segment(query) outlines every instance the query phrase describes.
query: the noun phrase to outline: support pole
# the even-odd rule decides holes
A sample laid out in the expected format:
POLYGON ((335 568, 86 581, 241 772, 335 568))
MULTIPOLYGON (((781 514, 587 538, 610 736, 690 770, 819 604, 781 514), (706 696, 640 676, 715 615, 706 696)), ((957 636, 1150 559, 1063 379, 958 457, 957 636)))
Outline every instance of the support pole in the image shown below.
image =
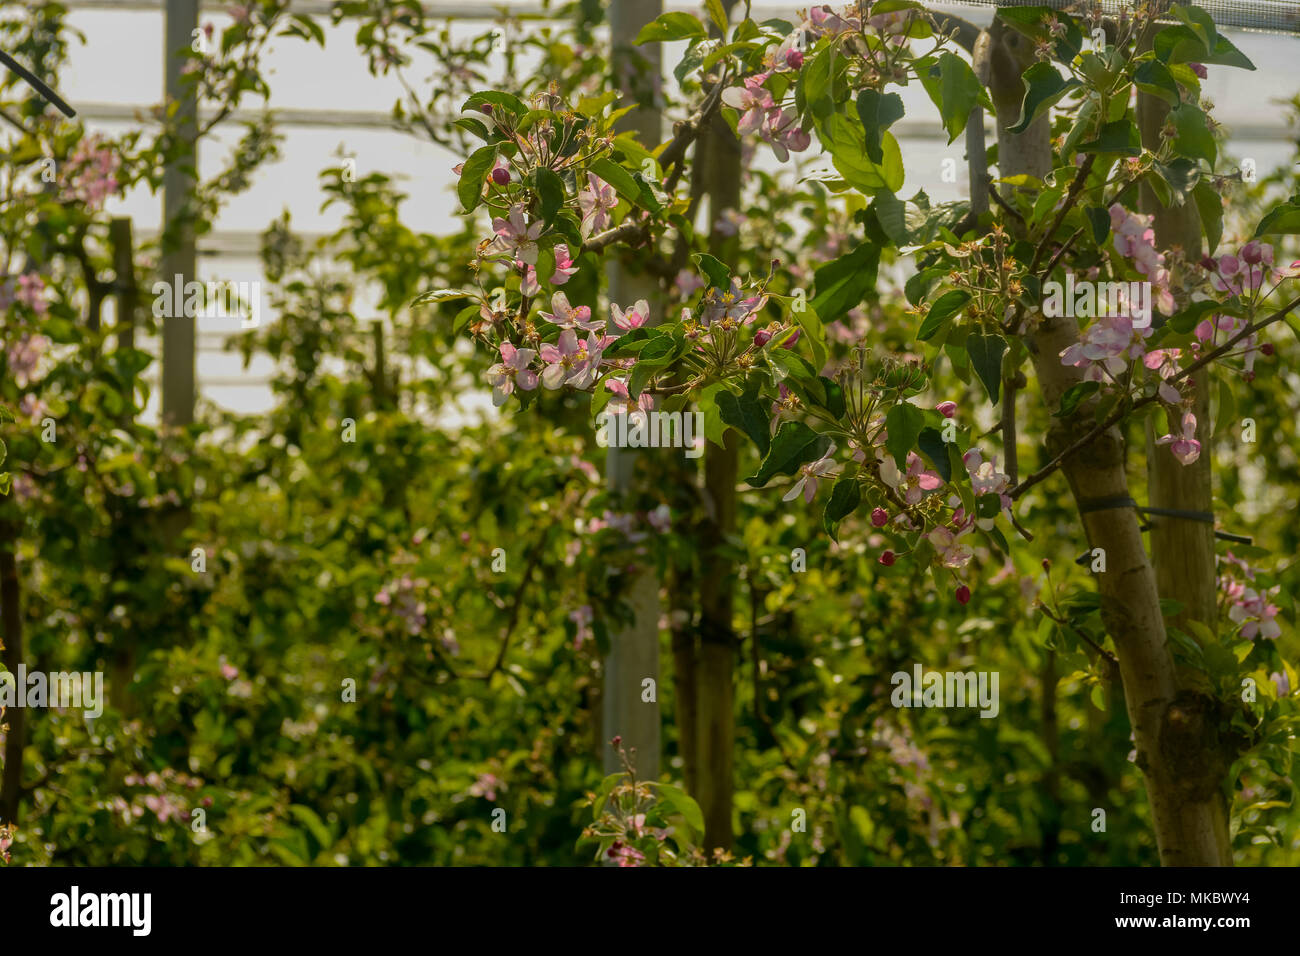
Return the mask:
MULTIPOLYGON (((186 83, 182 71, 187 59, 181 53, 191 47, 198 24, 198 0, 167 0, 165 15, 164 65, 166 102, 179 103, 181 139, 188 149, 165 168, 163 184, 163 244, 160 266, 161 280, 171 284, 179 274, 182 291, 186 283, 196 278, 196 256, 193 216, 193 206, 198 164, 196 91, 193 83, 186 83)), ((196 393, 195 360, 195 318, 186 316, 183 301, 173 303, 173 315, 163 318, 162 340, 162 420, 167 425, 184 426, 193 422, 196 393)))

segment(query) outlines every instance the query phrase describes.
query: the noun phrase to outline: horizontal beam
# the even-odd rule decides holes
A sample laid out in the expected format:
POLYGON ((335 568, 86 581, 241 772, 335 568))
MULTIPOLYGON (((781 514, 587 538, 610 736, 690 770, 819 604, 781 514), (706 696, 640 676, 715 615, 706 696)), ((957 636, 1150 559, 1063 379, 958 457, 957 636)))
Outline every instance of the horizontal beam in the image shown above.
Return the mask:
MULTIPOLYGON (((387 112, 379 110, 273 109, 275 126, 289 128, 333 128, 376 129, 400 131, 406 129, 387 112)), ((150 108, 128 104, 77 103, 79 114, 87 119, 104 122, 156 122, 149 112, 150 108)), ((1234 125, 1228 122, 1229 141, 1290 141, 1293 135, 1285 124, 1250 124, 1234 125)), ((923 120, 904 121, 891 126, 891 131, 901 140, 947 141, 944 132, 936 123, 923 120)), ((257 110, 235 110, 228 116, 227 123, 253 122, 260 119, 262 112, 257 110)), ((201 111, 201 118, 210 118, 213 113, 201 111)))

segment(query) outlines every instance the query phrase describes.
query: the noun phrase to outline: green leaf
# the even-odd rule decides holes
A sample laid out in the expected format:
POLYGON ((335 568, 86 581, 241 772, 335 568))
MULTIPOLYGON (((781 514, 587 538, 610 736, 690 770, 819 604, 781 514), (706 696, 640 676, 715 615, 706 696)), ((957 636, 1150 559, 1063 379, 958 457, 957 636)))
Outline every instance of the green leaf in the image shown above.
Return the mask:
POLYGON ((724 38, 728 27, 728 19, 727 12, 721 0, 705 0, 705 5, 710 18, 719 31, 724 38))
POLYGON ((1058 101, 1073 89, 1082 85, 1074 76, 1064 80, 1058 71, 1048 62, 1038 62, 1029 67, 1022 76, 1025 92, 1021 107, 1021 116, 1015 125, 1008 129, 1013 133, 1022 133, 1032 123, 1047 112, 1058 101))
POLYGON ((490 145, 479 148, 467 159, 462 168, 462 172, 457 188, 457 194, 466 212, 471 212, 480 204, 486 179, 495 162, 496 146, 490 145))
POLYGON ((1191 303, 1187 308, 1170 317, 1166 324, 1174 331, 1181 334, 1191 332, 1202 319, 1220 310, 1221 304, 1213 300, 1208 299, 1191 303))
POLYGON ((763 487, 776 475, 796 473, 801 466, 823 457, 832 444, 828 436, 817 433, 804 423, 796 421, 786 421, 781 424, 756 473, 745 480, 753 487, 763 487))
POLYGON ((705 40, 708 36, 708 31, 700 20, 693 15, 685 12, 676 11, 662 14, 642 28, 634 41, 634 45, 640 45, 651 42, 667 42, 693 38, 705 40))
POLYGON ((939 332, 948 321, 961 310, 971 298, 970 293, 959 290, 954 290, 946 293, 937 300, 931 307, 917 334, 917 340, 927 341, 939 332))
POLYGON ((723 447, 723 438, 725 427, 717 401, 717 396, 727 390, 722 382, 716 382, 704 388, 697 402, 697 410, 703 415, 704 431, 706 439, 719 447, 723 447))
POLYGON ((842 477, 836 480, 823 512, 823 527, 833 540, 837 540, 837 529, 840 522, 855 511, 861 502, 861 494, 859 482, 855 477, 842 477))
POLYGON ((483 91, 471 95, 461 107, 461 112, 480 111, 481 106, 490 105, 494 116, 499 116, 498 111, 502 111, 517 119, 528 113, 529 109, 525 102, 513 94, 499 91, 483 91))
POLYGON ((1222 238, 1223 228, 1223 199, 1210 181, 1202 180, 1193 188, 1193 196, 1206 237, 1208 254, 1213 256, 1222 238))
POLYGON ((677 812, 681 814, 686 825, 692 829, 698 837, 704 833, 704 819, 700 808, 695 800, 679 787, 664 783, 659 783, 655 785, 658 797, 673 807, 677 812))
POLYGON ((1185 157, 1179 157, 1166 164, 1158 162, 1153 163, 1152 173, 1167 189, 1168 197, 1174 206, 1181 206, 1186 200, 1201 177, 1199 165, 1193 160, 1185 157))
POLYGON ((1089 92, 1078 112, 1075 121, 1065 139, 1061 151, 1061 156, 1069 156, 1077 150, 1077 144, 1083 139, 1084 135, 1092 132, 1096 125, 1100 112, 1100 100, 1097 92, 1089 92))
POLYGON ((1140 156, 1142 151, 1140 134, 1135 123, 1127 119, 1122 119, 1114 122, 1105 123, 1094 140, 1081 144, 1077 148, 1078 153, 1113 153, 1133 157, 1140 156))
POLYGON ((1289 202, 1280 204, 1271 209, 1261 220, 1254 234, 1254 238, 1270 235, 1291 235, 1300 234, 1300 194, 1292 197, 1289 202))
POLYGON ((994 404, 998 403, 1000 392, 1002 359, 1008 347, 1004 338, 997 334, 987 335, 980 333, 973 333, 967 337, 966 347, 974 368, 994 404))
POLYGON ((725 290, 730 289, 731 273, 727 266, 715 257, 704 253, 697 253, 692 256, 693 260, 708 279, 710 287, 725 290))
POLYGON ((907 245, 908 235, 905 213, 905 203, 893 193, 886 190, 880 190, 876 194, 870 208, 882 230, 895 246, 907 245))
POLYGON ((865 132, 865 144, 867 155, 874 164, 882 164, 884 160, 881 137, 890 125, 903 117, 905 111, 902 99, 898 94, 892 93, 883 95, 872 89, 864 89, 858 95, 856 102, 857 111, 865 132))
POLYGON ((1140 91, 1163 99, 1172 107, 1177 107, 1181 101, 1181 95, 1176 80, 1166 64, 1159 60, 1152 58, 1140 64, 1134 73, 1134 83, 1140 91))
POLYGON ((838 112, 817 125, 818 134, 823 146, 830 152, 834 167, 849 185, 868 196, 881 189, 896 192, 903 184, 904 174, 899 146, 892 133, 885 131, 881 133, 882 162, 875 164, 865 152, 866 132, 856 116, 838 112))
POLYGON ((997 16, 1017 31, 1034 40, 1052 40, 1054 55, 1061 61, 1068 63, 1081 53, 1083 37, 1078 21, 1072 16, 1046 6, 1002 7, 997 10, 997 16), (1045 21, 1048 16, 1054 16, 1065 28, 1064 36, 1053 38, 1045 21))
POLYGON ((939 429, 932 427, 926 427, 920 431, 916 444, 923 454, 928 458, 934 469, 946 483, 950 481, 952 473, 951 466, 947 452, 947 445, 956 443, 945 442, 939 429))
POLYGON ((1168 65, 1191 62, 1197 62, 1208 65, 1222 65, 1254 70, 1254 64, 1224 36, 1218 35, 1212 48, 1208 47, 1191 27, 1184 24, 1165 27, 1154 37, 1153 48, 1157 58, 1168 65))
POLYGON ((757 390, 758 378, 754 376, 744 394, 737 396, 729 391, 718 392, 715 397, 722 420, 727 424, 737 428, 749 437, 758 448, 760 456, 767 456, 770 446, 770 425, 768 412, 759 398, 757 390))
POLYGON ((1217 160, 1217 145, 1213 134, 1208 127, 1205 114, 1201 109, 1190 104, 1185 104, 1169 112, 1168 118, 1173 124, 1176 130, 1174 145, 1176 151, 1184 155, 1205 159, 1212 170, 1217 160))
POLYGON ((810 305, 806 305, 803 309, 792 312, 812 351, 814 363, 819 370, 825 366, 827 357, 824 326, 816 310, 810 305))
POLYGON ((864 241, 851 252, 817 268, 814 278, 814 297, 809 303, 823 323, 837 320, 860 303, 867 293, 874 290, 880 251, 879 246, 864 241))
POLYGON ((1085 381, 1074 384, 1066 391, 1062 397, 1059 409, 1054 413, 1054 417, 1067 418, 1073 414, 1078 407, 1080 403, 1100 389, 1100 383, 1095 381, 1085 381))
POLYGON ((641 198, 641 189, 631 174, 620 165, 606 157, 602 157, 593 161, 589 166, 589 170, 613 187, 624 199, 634 204, 641 198))
POLYGON ((411 305, 421 304, 429 302, 440 302, 469 297, 476 297, 480 294, 474 291, 455 289, 439 289, 422 293, 411 300, 411 305))
POLYGON ((1101 245, 1109 234, 1111 228, 1109 211, 1103 206, 1090 206, 1085 208, 1084 212, 1091 226, 1094 241, 1097 245, 1101 245))
POLYGON ((543 167, 535 170, 534 176, 538 195, 541 201, 540 210, 541 219, 548 227, 553 224, 556 216, 563 205, 565 198, 565 191, 563 183, 559 176, 552 170, 543 167))
POLYGON ((982 88, 977 77, 967 62, 951 52, 944 52, 935 64, 920 77, 924 89, 939 110, 944 129, 949 134, 949 145, 964 131, 971 111, 979 102, 982 88))
POLYGON ((886 447, 900 469, 906 469, 907 454, 916 447, 918 438, 925 425, 924 413, 920 409, 906 401, 901 401, 890 408, 886 416, 885 427, 887 432, 886 447))

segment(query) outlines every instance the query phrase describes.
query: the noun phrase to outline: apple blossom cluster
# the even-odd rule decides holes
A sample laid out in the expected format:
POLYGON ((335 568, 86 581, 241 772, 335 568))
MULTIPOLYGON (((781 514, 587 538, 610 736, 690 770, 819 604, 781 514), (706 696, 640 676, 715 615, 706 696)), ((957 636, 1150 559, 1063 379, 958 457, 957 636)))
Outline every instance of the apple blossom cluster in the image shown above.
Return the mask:
MULTIPOLYGON (((802 152, 811 145, 811 135, 798 126, 798 113, 792 108, 783 108, 775 102, 771 93, 763 85, 770 73, 762 73, 745 79, 742 86, 725 89, 721 97, 723 103, 739 111, 741 116, 737 126, 738 133, 743 136, 757 132, 762 140, 769 144, 780 162, 788 161, 790 152, 802 152)), ((787 63, 802 62, 802 54, 792 50, 787 56, 787 63)))
POLYGON ((1269 600, 1280 592, 1280 586, 1264 589, 1255 586, 1256 571, 1230 551, 1219 560, 1226 566, 1218 579, 1218 586, 1228 605, 1228 617, 1235 624, 1239 625, 1241 637, 1248 640, 1264 639, 1273 640, 1280 636, 1281 628, 1276 618, 1280 608, 1269 600))
POLYGON ((400 578, 386 584, 374 597, 374 602, 390 609, 395 616, 400 619, 408 635, 416 636, 422 633, 428 624, 427 611, 427 604, 418 596, 429 588, 429 582, 424 579, 413 579, 408 575, 404 575, 400 578))
POLYGON ((26 334, 19 337, 7 350, 6 357, 9 372, 13 375, 16 383, 19 387, 26 387, 33 379, 41 359, 49 347, 51 341, 41 334, 26 334))
POLYGON ((68 160, 64 174, 64 197, 81 203, 93 210, 99 209, 107 198, 119 189, 118 175, 120 164, 120 157, 107 141, 97 134, 81 138, 68 160))

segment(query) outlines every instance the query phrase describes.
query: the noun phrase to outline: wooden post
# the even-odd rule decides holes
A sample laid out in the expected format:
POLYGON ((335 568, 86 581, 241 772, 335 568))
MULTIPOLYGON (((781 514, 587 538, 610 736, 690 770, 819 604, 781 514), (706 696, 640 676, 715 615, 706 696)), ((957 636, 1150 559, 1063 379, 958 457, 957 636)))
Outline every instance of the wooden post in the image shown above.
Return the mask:
MULTIPOLYGON (((181 138, 189 150, 165 168, 163 186, 163 247, 160 263, 161 280, 170 284, 179 276, 181 285, 196 278, 196 255, 193 222, 193 203, 198 167, 196 98, 193 83, 186 83, 182 71, 186 59, 180 54, 191 47, 198 24, 198 0, 167 0, 165 16, 164 61, 166 102, 178 102, 181 119, 181 138)), ((184 426, 193 422, 196 393, 195 360, 195 319, 184 315, 184 295, 181 302, 173 302, 173 315, 163 318, 162 342, 162 419, 167 425, 184 426)))
POLYGON ((110 221, 109 234, 113 257, 117 298, 117 320, 116 333, 118 349, 133 349, 135 345, 135 324, 137 316, 139 292, 135 282, 132 225, 130 218, 116 217, 110 221))
MULTIPOLYGON (((643 702, 643 682, 648 678, 659 684, 659 583, 652 569, 641 569, 630 584, 627 596, 635 613, 632 624, 610 635, 610 651, 604 663, 604 685, 602 694, 603 762, 606 774, 622 769, 609 740, 618 735, 626 749, 634 748, 638 778, 655 781, 659 775, 661 723, 658 702, 643 702)), ((633 47, 634 39, 642 27, 663 12, 663 0, 614 0, 609 9, 614 82, 627 98, 624 103, 640 105, 621 119, 618 130, 635 132, 641 141, 652 148, 660 143, 663 118, 644 85, 648 78, 662 76, 660 44, 633 47)), ((608 270, 610 300, 626 307, 642 297, 650 303, 652 316, 658 317, 661 301, 657 282, 649 275, 632 273, 613 261, 608 270)), ((619 498, 631 494, 638 451, 611 447, 607 451, 606 467, 608 488, 619 498)))

